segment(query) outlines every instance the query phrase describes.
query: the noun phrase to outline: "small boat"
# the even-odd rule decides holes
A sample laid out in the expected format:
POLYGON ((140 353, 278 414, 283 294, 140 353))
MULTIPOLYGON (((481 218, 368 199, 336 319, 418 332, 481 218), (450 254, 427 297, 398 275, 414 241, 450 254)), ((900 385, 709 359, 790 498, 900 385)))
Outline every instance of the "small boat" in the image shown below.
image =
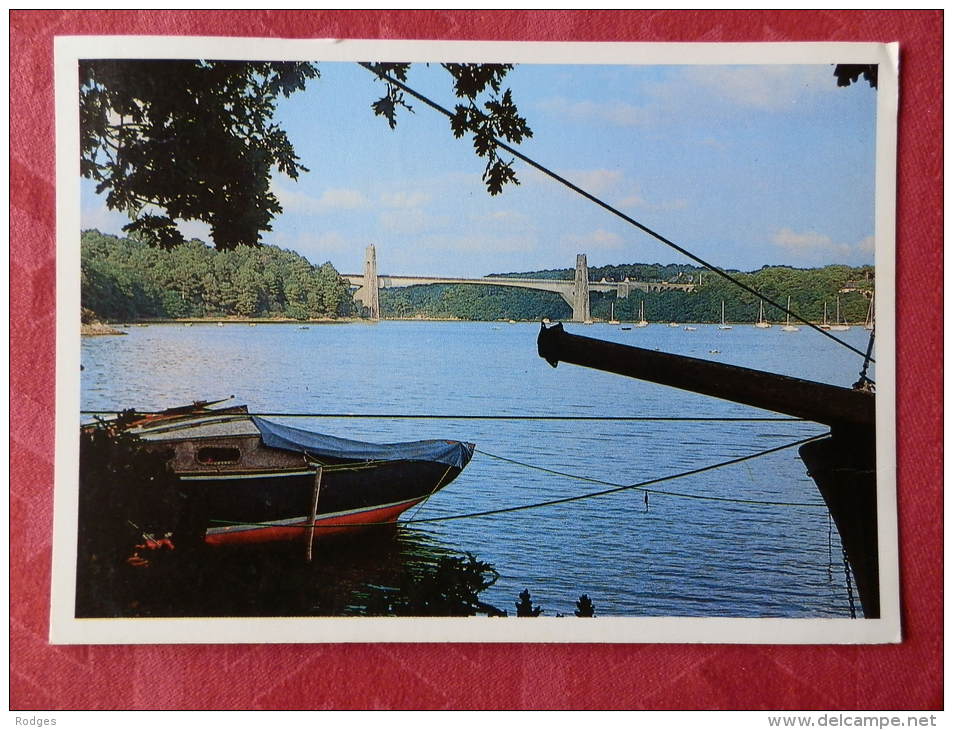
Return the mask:
POLYGON ((674 322, 670 322, 668 326, 672 328, 679 328, 680 325, 678 323, 674 322))
POLYGON ((473 443, 448 440, 429 440, 400 443, 376 444, 336 437, 284 425, 249 414, 246 405, 212 408, 220 403, 200 402, 150 415, 126 414, 121 429, 139 438, 147 450, 167 454, 169 468, 179 477, 184 508, 191 510, 188 521, 204 526, 204 543, 218 545, 310 540, 396 520, 401 513, 420 503, 455 479, 471 460, 475 448, 473 443))
POLYGON ((219 327, 224 327, 224 323, 222 322, 218 322, 217 325, 219 327))
POLYGON ((608 324, 613 325, 617 325, 621 324, 620 321, 616 320, 614 314, 614 301, 611 305, 610 321, 609 319, 608 324))
POLYGON ((830 330, 831 326, 828 322, 828 312, 827 303, 825 300, 824 305, 824 309, 823 320, 819 327, 820 329, 825 330, 830 330))
POLYGON ((619 328, 624 331, 628 331, 632 329, 632 327, 627 325, 624 325, 619 328))
POLYGON ((640 309, 639 320, 635 325, 640 328, 647 327, 648 323, 644 316, 644 299, 640 303, 640 309))
POLYGON ((718 327, 719 330, 728 330, 732 329, 732 326, 726 324, 725 317, 725 304, 723 299, 721 305, 721 323, 718 327))
POLYGON ((761 329, 771 328, 773 326, 764 318, 764 303, 761 299, 758 319, 754 326, 761 329))
MULTIPOLYGON (((782 332, 796 332, 800 330, 799 326, 791 325, 790 320, 790 314, 787 314, 786 320, 786 324, 780 328, 782 332)), ((787 303, 787 309, 790 310, 791 308, 791 298, 789 295, 787 303)))
POLYGON ((850 329, 850 327, 847 322, 841 320, 840 312, 839 295, 836 301, 837 302, 836 306, 835 323, 830 326, 831 331, 846 331, 850 329))
POLYGON ((686 326, 683 328, 687 331, 696 331, 697 329, 697 327, 691 326, 686 326))

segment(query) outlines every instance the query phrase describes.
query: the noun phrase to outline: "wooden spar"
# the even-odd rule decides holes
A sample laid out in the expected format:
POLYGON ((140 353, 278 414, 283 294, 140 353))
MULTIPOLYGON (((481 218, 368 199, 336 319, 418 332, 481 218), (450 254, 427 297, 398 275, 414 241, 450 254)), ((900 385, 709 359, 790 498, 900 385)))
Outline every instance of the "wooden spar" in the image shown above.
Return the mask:
POLYGON ((315 475, 313 496, 310 514, 309 530, 309 534, 306 558, 309 563, 312 561, 312 550, 317 510, 323 472, 323 466, 318 465, 315 475))
POLYGON ((560 323, 548 328, 542 326, 538 339, 538 353, 554 367, 561 361, 695 392, 833 426, 874 427, 874 394, 736 366, 614 343, 566 333, 560 323))
POLYGON ((720 363, 609 342, 568 333, 558 324, 548 328, 542 326, 537 342, 539 355, 555 367, 561 361, 678 388, 814 421, 831 426, 831 436, 801 446, 799 453, 825 501, 836 525, 856 582, 865 618, 880 618, 880 604, 876 480, 875 398, 872 392, 841 387, 720 363))

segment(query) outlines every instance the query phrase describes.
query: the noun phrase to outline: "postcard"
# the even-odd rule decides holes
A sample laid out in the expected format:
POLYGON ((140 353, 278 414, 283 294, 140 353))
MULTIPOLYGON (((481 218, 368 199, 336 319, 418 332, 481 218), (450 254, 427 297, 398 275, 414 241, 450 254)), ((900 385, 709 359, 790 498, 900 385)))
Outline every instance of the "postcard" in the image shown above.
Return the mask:
POLYGON ((707 44, 416 42, 112 36, 57 38, 57 432, 51 642, 67 644, 309 642, 887 643, 900 641, 895 459, 895 197, 898 78, 897 45, 841 43, 707 44))

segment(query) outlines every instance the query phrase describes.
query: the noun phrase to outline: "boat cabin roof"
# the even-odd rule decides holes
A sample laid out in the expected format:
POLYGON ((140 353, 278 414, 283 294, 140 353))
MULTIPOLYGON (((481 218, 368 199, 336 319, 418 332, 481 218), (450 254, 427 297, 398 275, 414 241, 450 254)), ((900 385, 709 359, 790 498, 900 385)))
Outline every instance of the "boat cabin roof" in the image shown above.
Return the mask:
POLYGON ((148 424, 130 429, 131 433, 148 442, 177 441, 193 439, 252 436, 259 437, 261 433, 250 417, 229 417, 213 414, 205 416, 165 423, 148 424))

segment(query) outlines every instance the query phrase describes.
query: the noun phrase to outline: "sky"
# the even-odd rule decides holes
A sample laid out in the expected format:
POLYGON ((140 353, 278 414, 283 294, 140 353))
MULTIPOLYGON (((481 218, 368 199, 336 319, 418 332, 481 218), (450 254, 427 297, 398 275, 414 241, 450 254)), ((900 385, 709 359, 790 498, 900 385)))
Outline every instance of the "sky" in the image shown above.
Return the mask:
MULTIPOLYGON (((503 80, 534 134, 518 147, 525 154, 712 264, 746 271, 777 264, 806 267, 838 263, 854 265, 874 263, 875 91, 864 82, 838 89, 831 65, 703 66, 543 65, 521 64, 503 80)), ((686 263, 690 260, 517 160, 514 167, 521 184, 490 197, 481 180, 485 161, 476 156, 468 139, 454 139, 447 118, 411 99, 414 113, 401 113, 394 131, 369 106, 384 93, 384 85, 355 63, 319 63, 321 77, 279 105, 276 115, 308 171, 294 181, 276 172, 271 184, 284 209, 262 241, 298 252, 317 265, 329 260, 341 273, 360 273, 366 245, 375 244, 380 274, 477 277, 485 274, 574 267, 576 253, 586 253, 589 266, 629 263, 686 263)), ((414 64, 408 83, 447 108, 455 105, 448 74, 437 65, 414 64)), ((125 216, 109 210, 84 180, 81 210, 82 227, 120 235, 125 216)), ((179 226, 185 235, 210 240, 205 226, 190 221, 179 226)))

